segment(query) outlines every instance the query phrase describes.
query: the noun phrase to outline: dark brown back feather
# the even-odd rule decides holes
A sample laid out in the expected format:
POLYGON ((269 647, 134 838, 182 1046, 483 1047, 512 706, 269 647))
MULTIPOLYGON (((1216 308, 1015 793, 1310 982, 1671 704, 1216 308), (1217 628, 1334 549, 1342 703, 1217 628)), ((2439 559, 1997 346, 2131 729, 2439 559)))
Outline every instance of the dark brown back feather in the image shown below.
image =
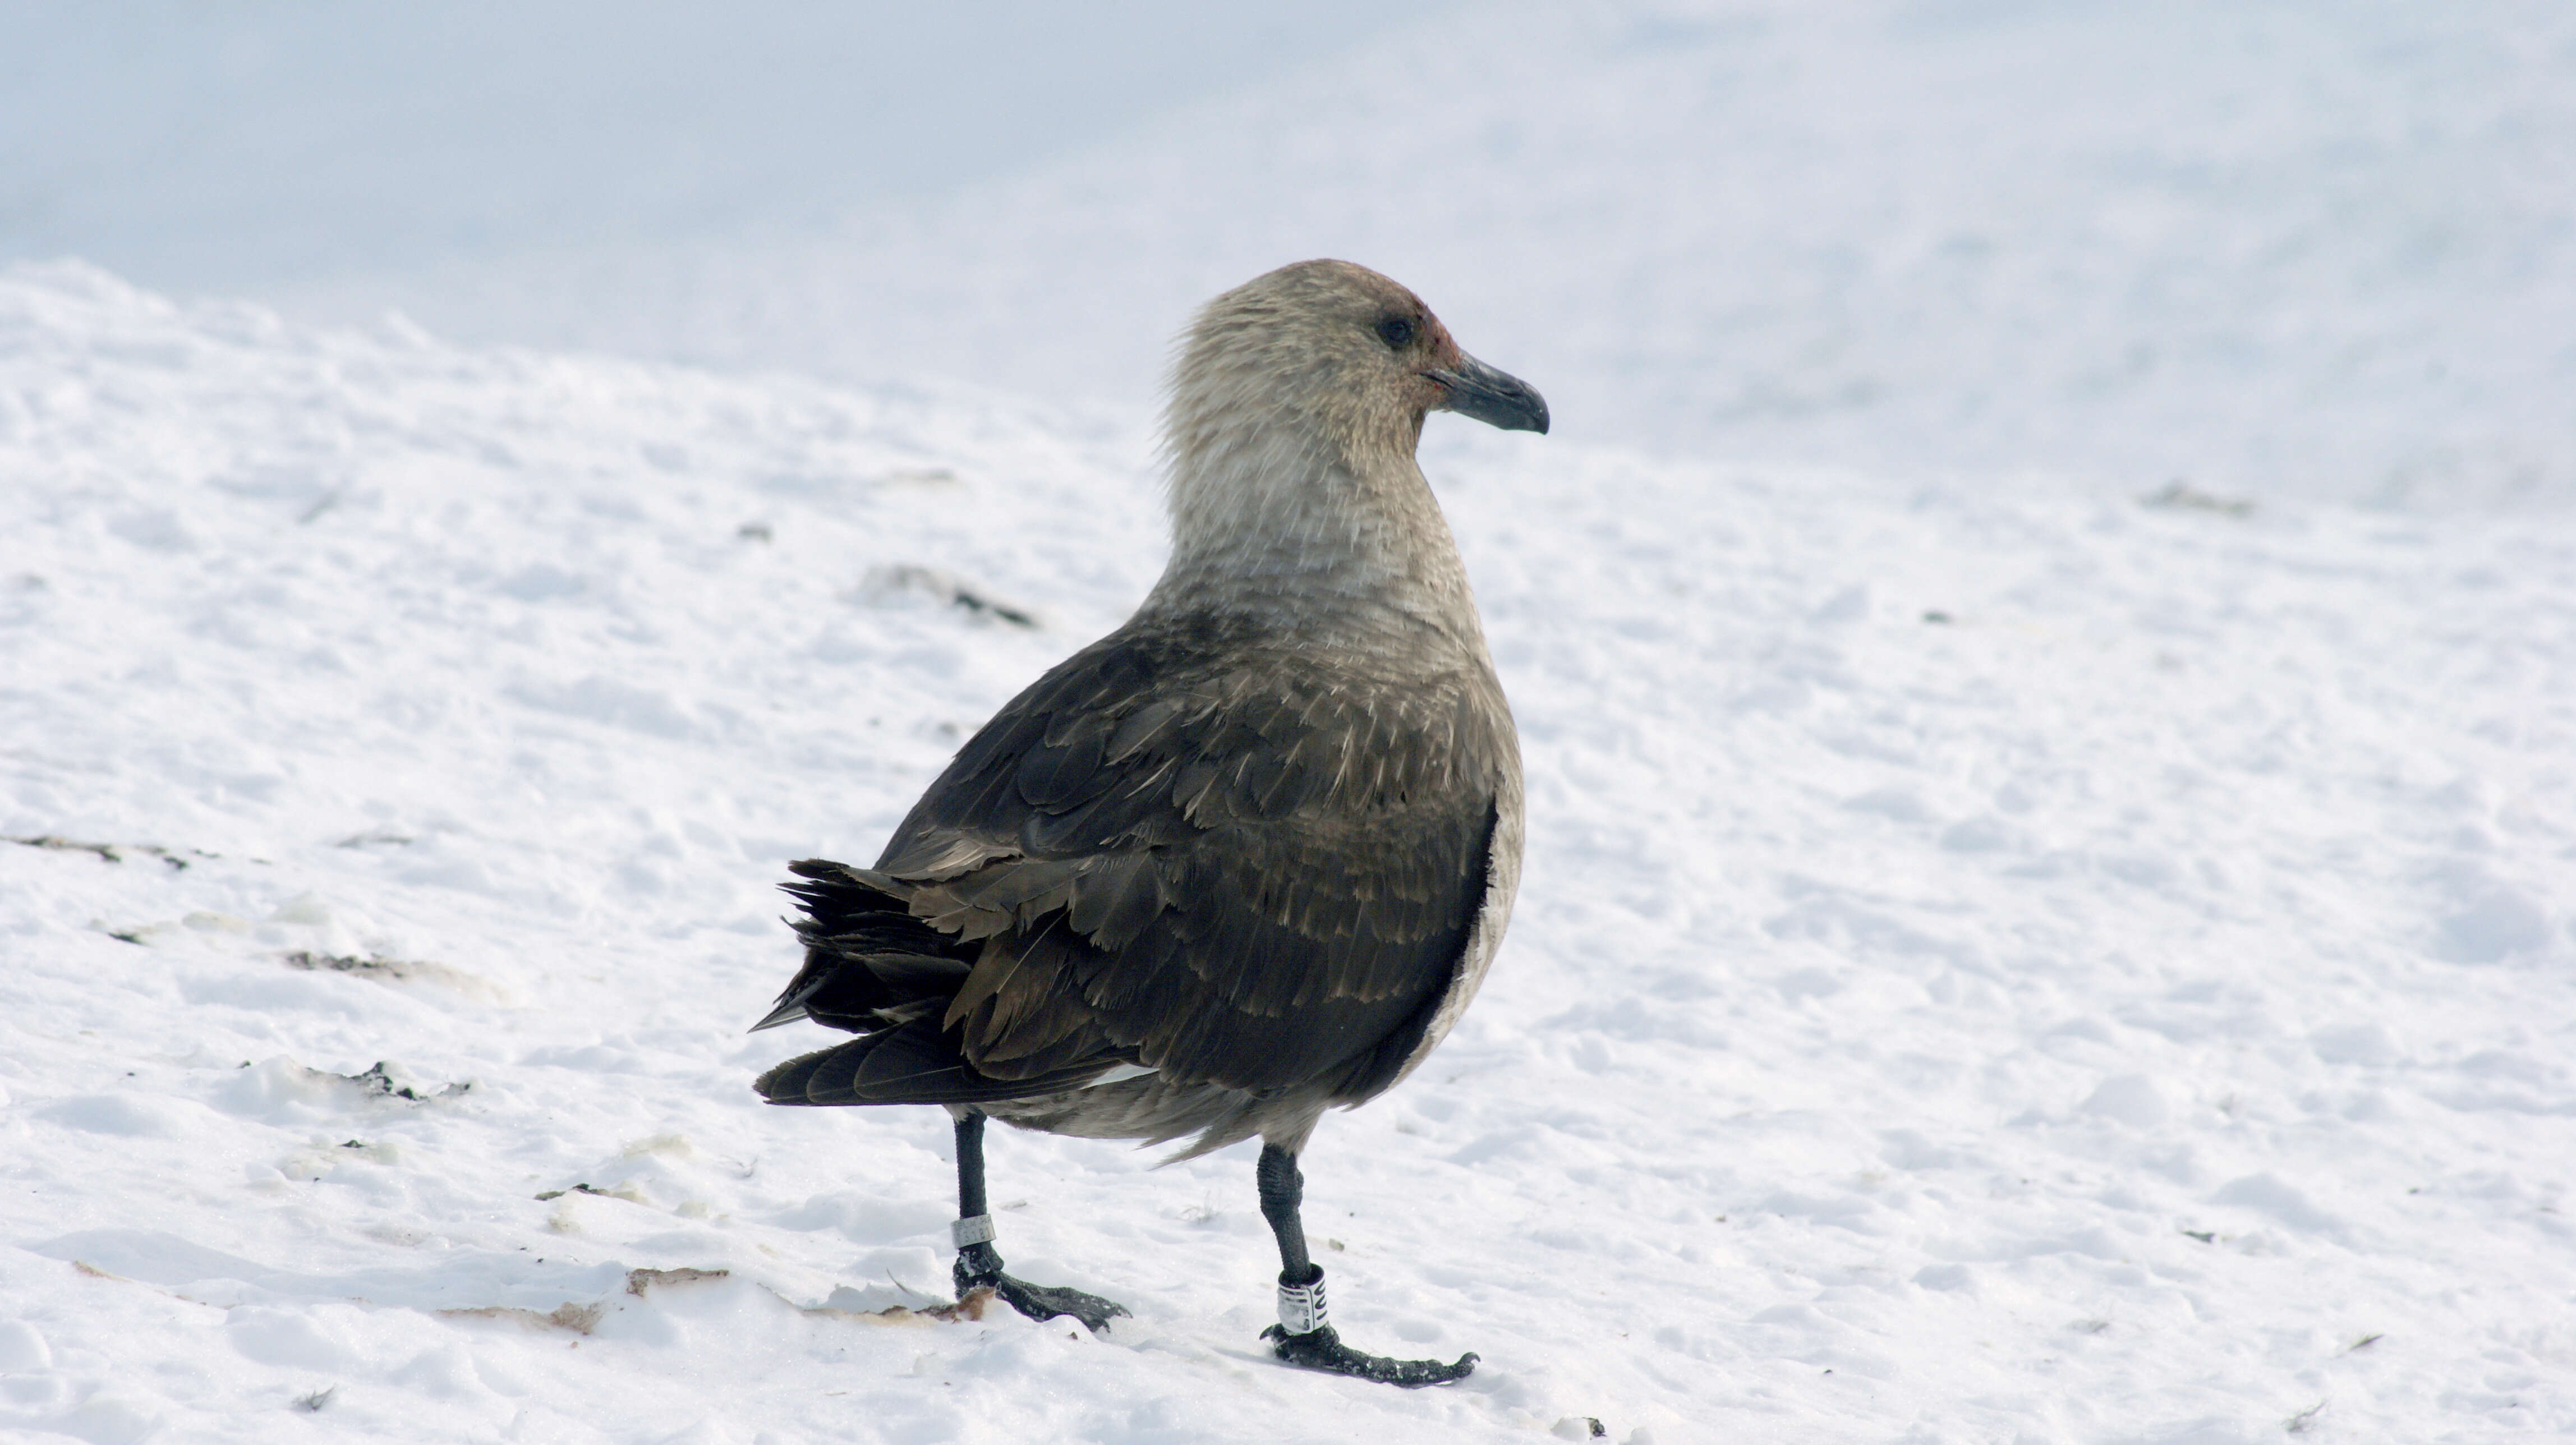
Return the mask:
POLYGON ((1180 1083, 1203 1082, 1263 1094, 1309 1086, 1354 1103, 1392 1082, 1451 982, 1484 897, 1498 786, 1514 743, 1498 686, 1480 665, 1429 678, 1324 666, 1315 648, 1212 617, 1132 624, 1059 665, 1000 711, 960 752, 897 831, 873 870, 798 863, 808 961, 767 1022, 807 1016, 836 1027, 897 1032, 862 1060, 800 1060, 771 1076, 799 1102, 958 1101, 1060 1090, 1118 1062, 1139 1062, 1180 1083))
POLYGON ((1078 1047, 1127 1053, 1175 1078, 1261 1092, 1326 1081, 1336 1096, 1364 1097, 1390 1079, 1453 975, 1486 890, 1486 860, 1510 726, 1497 686, 1480 666, 1437 677, 1380 677, 1319 661, 1319 649, 1205 617, 1124 630, 1069 659, 1008 705, 971 740, 894 835, 875 871, 920 885, 911 909, 949 932, 991 939, 949 1014, 977 1066, 996 1071, 1078 1047), (961 872, 961 841, 985 856, 961 872))

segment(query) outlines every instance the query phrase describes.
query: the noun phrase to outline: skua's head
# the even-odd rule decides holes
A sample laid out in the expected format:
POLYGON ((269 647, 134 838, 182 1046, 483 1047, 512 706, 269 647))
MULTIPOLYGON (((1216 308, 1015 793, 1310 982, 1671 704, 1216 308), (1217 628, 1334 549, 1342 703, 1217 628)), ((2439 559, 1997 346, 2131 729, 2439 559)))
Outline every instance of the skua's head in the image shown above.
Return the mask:
POLYGON ((1355 455, 1398 446, 1409 456, 1427 411, 1446 409, 1507 430, 1548 431, 1545 401, 1527 384, 1466 354, 1420 298, 1385 276, 1349 262, 1312 259, 1263 275, 1208 302, 1182 340, 1171 387, 1170 443, 1184 457, 1249 424, 1310 432, 1355 455))

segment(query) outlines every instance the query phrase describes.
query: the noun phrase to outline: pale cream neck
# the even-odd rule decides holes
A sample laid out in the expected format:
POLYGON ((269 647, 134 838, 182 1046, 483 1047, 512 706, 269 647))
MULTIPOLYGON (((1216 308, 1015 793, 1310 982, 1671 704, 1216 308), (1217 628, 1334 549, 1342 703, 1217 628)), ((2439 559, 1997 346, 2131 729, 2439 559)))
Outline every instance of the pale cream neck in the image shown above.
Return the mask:
POLYGON ((1324 635, 1375 653, 1397 648, 1436 663, 1441 653, 1482 660, 1485 648, 1471 590, 1454 539, 1412 454, 1412 434, 1345 444, 1323 420, 1280 407, 1217 406, 1231 397, 1177 395, 1170 410, 1167 459, 1174 542, 1170 562, 1142 610, 1148 614, 1214 609, 1259 617, 1306 636, 1324 635))

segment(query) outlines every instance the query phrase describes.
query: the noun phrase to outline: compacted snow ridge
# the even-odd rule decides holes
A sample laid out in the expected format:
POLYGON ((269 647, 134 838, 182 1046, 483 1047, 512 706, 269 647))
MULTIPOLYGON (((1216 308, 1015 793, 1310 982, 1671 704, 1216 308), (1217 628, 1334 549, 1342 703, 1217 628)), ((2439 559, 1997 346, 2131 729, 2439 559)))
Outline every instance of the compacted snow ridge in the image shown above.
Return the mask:
POLYGON ((0 1428, 89 1439, 1294 1442, 1589 1437, 1635 1442, 2479 1440, 2574 1433, 2576 1048, 2576 527, 2560 514, 2420 516, 2172 491, 2146 498, 1661 460, 1434 420, 1426 446, 1521 722, 1531 785, 1528 884, 1486 993, 1429 1067, 1372 1108, 1326 1119, 1305 1165, 1342 1331, 1365 1348, 1485 1361, 1461 1386, 1408 1393, 1282 1369, 1260 1346, 1276 1263, 1243 1147, 1156 1172, 1157 1151, 996 1131, 993 1198, 1013 1268, 1130 1304, 1106 1336, 999 1312, 943 1319, 952 1184, 941 1112, 767 1109, 747 1081, 821 1032, 746 1034, 795 961, 776 884, 791 857, 864 858, 991 707, 1132 607, 1159 568, 1163 530, 1145 425, 961 390, 876 391, 440 343, 411 328, 307 330, 245 305, 176 304, 72 264, 0 271, 0 905, 0 1428))

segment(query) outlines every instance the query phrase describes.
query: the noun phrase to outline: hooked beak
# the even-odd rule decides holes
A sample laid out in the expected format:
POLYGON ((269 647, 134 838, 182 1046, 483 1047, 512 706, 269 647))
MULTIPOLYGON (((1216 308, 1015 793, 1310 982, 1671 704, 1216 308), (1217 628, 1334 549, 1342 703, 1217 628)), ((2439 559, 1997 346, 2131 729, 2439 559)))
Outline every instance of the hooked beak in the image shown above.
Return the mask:
POLYGON ((1547 405, 1537 392, 1519 379, 1468 356, 1463 358, 1457 367, 1430 369, 1423 374, 1442 385, 1445 395, 1438 408, 1477 419, 1502 430, 1526 430, 1544 434, 1550 429, 1547 405))

